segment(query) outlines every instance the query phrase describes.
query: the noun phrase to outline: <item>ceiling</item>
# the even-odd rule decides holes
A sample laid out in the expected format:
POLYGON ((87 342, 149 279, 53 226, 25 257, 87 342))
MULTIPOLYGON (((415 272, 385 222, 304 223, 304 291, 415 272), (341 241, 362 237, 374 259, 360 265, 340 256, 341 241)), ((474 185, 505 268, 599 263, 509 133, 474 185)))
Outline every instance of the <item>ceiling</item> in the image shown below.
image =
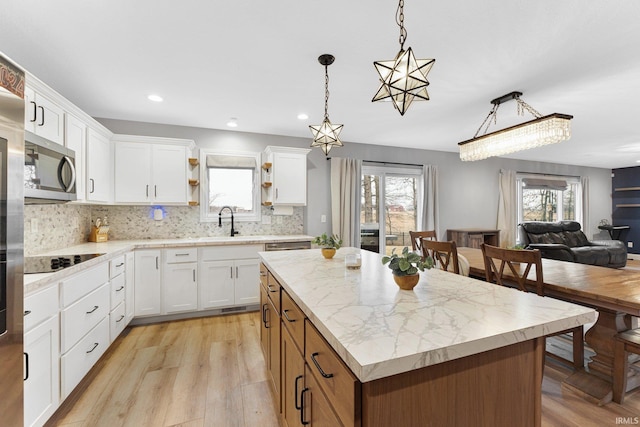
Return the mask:
MULTIPOLYGON (((388 103, 370 101, 379 86, 373 61, 393 59, 399 49, 394 0, 283 0, 261 1, 149 0, 71 1, 4 0, 0 17, 0 50, 94 117, 223 129, 231 117, 237 118, 239 131, 312 138, 307 125, 321 123, 324 112, 324 70, 316 57, 328 52, 337 58, 329 68, 329 110, 331 122, 344 124, 342 141, 458 152, 457 143, 472 137, 490 110, 490 100, 514 90, 523 92, 522 99, 544 115, 556 112, 574 115, 570 141, 508 155, 512 158, 608 168, 635 166, 640 159, 640 128, 636 125, 640 111, 640 25, 640 3, 636 0, 465 0, 405 1, 405 23, 408 33, 405 48, 411 47, 418 58, 436 58, 436 62, 428 76, 430 101, 414 103, 403 117, 388 103), (164 97, 162 104, 146 100, 150 93, 164 97), (301 111, 310 115, 308 121, 295 118, 301 111)), ((515 101, 501 105, 496 130, 533 117, 517 117, 515 101)))

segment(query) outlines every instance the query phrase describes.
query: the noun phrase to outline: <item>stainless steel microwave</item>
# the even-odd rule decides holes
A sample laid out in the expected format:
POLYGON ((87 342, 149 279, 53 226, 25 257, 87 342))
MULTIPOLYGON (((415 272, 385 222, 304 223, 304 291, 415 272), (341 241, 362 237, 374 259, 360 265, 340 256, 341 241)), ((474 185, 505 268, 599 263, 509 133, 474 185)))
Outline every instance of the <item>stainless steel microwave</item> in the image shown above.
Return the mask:
POLYGON ((76 182, 75 155, 74 151, 27 131, 25 135, 24 178, 24 190, 25 204, 61 203, 76 200, 76 182))

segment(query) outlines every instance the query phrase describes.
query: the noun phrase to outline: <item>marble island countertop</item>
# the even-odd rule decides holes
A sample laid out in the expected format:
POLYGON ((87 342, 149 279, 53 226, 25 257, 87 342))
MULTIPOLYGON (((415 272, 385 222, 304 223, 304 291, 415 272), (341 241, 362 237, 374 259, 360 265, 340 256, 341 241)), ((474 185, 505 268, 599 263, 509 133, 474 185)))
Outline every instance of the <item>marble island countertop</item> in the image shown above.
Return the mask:
POLYGON ((595 321, 596 313, 593 309, 492 284, 435 269, 422 273, 419 283, 413 291, 401 291, 395 283, 390 270, 381 264, 381 255, 355 248, 341 248, 332 260, 324 260, 319 249, 283 252, 260 252, 263 261, 285 289, 360 381, 366 382, 536 338, 595 321), (361 252, 362 266, 360 270, 347 270, 344 265, 345 254, 361 252))
POLYGON ((24 274, 25 295, 33 293, 54 282, 82 271, 135 249, 145 249, 179 247, 193 247, 223 245, 256 244, 275 243, 297 241, 312 241, 313 237, 305 235, 255 235, 253 236, 224 236, 193 238, 171 239, 118 240, 97 243, 89 242, 65 248, 40 253, 36 256, 61 256, 83 254, 102 254, 104 255, 71 267, 65 268, 54 273, 34 274, 24 274))

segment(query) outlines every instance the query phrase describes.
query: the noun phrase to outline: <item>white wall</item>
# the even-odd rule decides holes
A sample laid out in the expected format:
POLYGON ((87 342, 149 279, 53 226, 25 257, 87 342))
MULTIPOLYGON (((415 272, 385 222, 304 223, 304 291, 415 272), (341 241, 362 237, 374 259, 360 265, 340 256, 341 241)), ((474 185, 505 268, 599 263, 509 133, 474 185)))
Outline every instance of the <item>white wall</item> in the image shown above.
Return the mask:
MULTIPOLYGON (((577 176, 588 176, 590 180, 590 223, 584 231, 590 239, 595 235, 606 236, 596 228, 602 218, 611 221, 611 170, 604 169, 496 158, 475 162, 461 162, 457 153, 399 148, 345 142, 345 147, 332 150, 330 156, 359 158, 364 160, 437 165, 439 169, 440 217, 439 236, 444 236, 447 229, 477 227, 494 228, 496 224, 498 197, 498 178, 500 168, 524 172, 577 176)), ((312 138, 300 138, 155 124, 101 119, 97 119, 115 133, 193 139, 199 147, 259 152, 269 145, 308 147, 312 138)), ((304 231, 313 236, 330 230, 330 184, 329 163, 320 149, 315 149, 308 155, 308 204, 304 213, 304 231), (327 215, 328 223, 320 223, 321 215, 327 215)))

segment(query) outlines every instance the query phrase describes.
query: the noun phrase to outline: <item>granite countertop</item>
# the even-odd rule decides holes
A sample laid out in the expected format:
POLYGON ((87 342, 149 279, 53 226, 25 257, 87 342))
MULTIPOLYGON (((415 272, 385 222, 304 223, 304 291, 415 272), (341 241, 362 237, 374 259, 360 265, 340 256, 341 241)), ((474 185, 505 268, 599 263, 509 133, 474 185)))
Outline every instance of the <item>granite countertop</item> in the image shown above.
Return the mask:
POLYGON ((54 273, 34 274, 24 274, 25 295, 29 295, 71 275, 75 274, 135 249, 146 249, 176 247, 192 247, 226 245, 275 243, 293 241, 312 241, 313 237, 305 235, 258 235, 256 236, 234 236, 210 237, 175 239, 116 240, 98 243, 89 242, 65 248, 39 253, 38 256, 60 256, 82 254, 103 254, 103 255, 77 265, 63 269, 54 273))
POLYGON ((263 261, 285 289, 360 381, 366 382, 536 338, 595 321, 596 313, 593 309, 521 291, 434 269, 422 273, 419 283, 413 291, 401 291, 395 283, 390 270, 381 264, 381 255, 356 248, 341 248, 333 259, 325 260, 318 249, 290 252, 260 252, 263 261), (361 252, 363 267, 359 270, 347 270, 344 266, 345 253, 361 252), (290 261, 295 254, 295 262, 290 261))

